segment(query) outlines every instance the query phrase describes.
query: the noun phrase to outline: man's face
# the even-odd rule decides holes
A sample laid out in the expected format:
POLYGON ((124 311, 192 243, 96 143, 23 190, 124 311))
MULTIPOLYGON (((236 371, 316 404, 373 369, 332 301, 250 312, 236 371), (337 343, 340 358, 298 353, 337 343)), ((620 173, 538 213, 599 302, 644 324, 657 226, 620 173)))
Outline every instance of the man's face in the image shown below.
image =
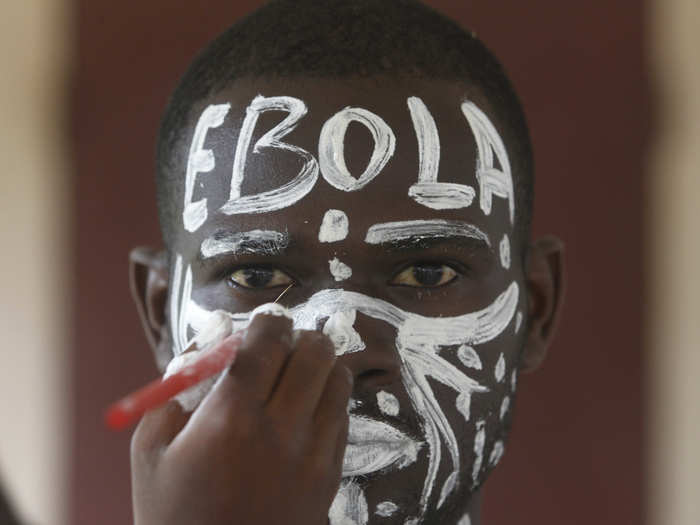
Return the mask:
POLYGON ((515 237, 513 182, 507 148, 483 97, 474 89, 450 82, 370 80, 271 80, 241 81, 201 103, 193 111, 179 155, 188 178, 180 194, 177 241, 174 246, 169 311, 174 353, 180 353, 216 309, 232 313, 235 328, 244 328, 254 307, 273 301, 287 288, 279 302, 292 310, 296 328, 324 330, 356 377, 341 489, 330 511, 333 524, 347 517, 355 523, 429 521, 431 516, 460 518, 465 503, 502 456, 515 388, 525 306, 520 240, 515 237))

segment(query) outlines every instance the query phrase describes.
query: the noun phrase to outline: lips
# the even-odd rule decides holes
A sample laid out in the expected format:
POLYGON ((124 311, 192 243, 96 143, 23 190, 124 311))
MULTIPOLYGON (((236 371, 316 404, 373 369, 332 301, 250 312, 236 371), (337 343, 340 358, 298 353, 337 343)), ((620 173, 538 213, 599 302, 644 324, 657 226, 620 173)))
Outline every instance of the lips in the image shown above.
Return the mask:
POLYGON ((347 477, 362 475, 389 468, 402 468, 416 461, 418 452, 422 446, 421 442, 416 441, 388 424, 375 420, 350 414, 348 437, 343 463, 342 476, 347 477))

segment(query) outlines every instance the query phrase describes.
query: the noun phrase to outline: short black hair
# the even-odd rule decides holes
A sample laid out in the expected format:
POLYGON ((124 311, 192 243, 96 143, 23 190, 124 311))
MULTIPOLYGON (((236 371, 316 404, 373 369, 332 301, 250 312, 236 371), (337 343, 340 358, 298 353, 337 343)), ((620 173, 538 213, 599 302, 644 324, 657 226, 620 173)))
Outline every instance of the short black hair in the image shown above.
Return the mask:
POLYGON ((232 26, 208 45, 194 60, 176 88, 166 108, 159 131, 156 157, 158 214, 165 244, 169 251, 173 245, 177 215, 181 210, 176 197, 184 183, 184 161, 173 154, 184 137, 185 126, 194 104, 241 78, 274 77, 339 78, 385 76, 466 82, 479 88, 491 104, 498 120, 505 126, 506 143, 513 154, 512 164, 516 205, 516 228, 524 256, 530 233, 534 181, 532 148, 524 113, 519 100, 500 63, 476 37, 452 20, 416 0, 272 0, 232 26))

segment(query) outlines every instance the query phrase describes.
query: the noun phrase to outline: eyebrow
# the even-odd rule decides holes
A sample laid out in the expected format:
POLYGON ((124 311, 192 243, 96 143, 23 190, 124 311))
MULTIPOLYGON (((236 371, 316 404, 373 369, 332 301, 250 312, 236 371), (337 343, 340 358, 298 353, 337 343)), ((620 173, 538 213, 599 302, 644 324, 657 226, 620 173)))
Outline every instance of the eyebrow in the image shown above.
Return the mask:
POLYGON ((288 233, 269 230, 253 230, 242 232, 231 232, 224 230, 219 230, 203 241, 200 247, 200 259, 206 259, 224 255, 265 255, 269 256, 281 254, 289 245, 290 240, 288 233))
POLYGON ((398 248, 421 248, 436 241, 440 242, 449 241, 476 240, 491 249, 491 243, 486 233, 472 224, 460 221, 439 220, 420 220, 380 223, 373 225, 368 229, 365 239, 366 243, 376 245, 385 245, 398 248))

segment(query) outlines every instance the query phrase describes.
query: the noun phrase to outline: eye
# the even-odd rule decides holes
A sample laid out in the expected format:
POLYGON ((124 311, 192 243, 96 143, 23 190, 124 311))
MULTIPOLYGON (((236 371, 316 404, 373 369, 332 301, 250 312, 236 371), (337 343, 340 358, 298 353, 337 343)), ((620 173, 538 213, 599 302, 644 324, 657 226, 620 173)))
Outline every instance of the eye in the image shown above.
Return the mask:
POLYGON ((235 271, 228 276, 227 280, 230 285, 250 289, 266 289, 289 285, 293 283, 293 279, 279 269, 258 267, 241 268, 235 271))
POLYGON ((414 287, 438 287, 453 281, 457 276, 457 272, 448 265, 436 263, 418 263, 410 266, 404 269, 391 280, 390 284, 414 287))

